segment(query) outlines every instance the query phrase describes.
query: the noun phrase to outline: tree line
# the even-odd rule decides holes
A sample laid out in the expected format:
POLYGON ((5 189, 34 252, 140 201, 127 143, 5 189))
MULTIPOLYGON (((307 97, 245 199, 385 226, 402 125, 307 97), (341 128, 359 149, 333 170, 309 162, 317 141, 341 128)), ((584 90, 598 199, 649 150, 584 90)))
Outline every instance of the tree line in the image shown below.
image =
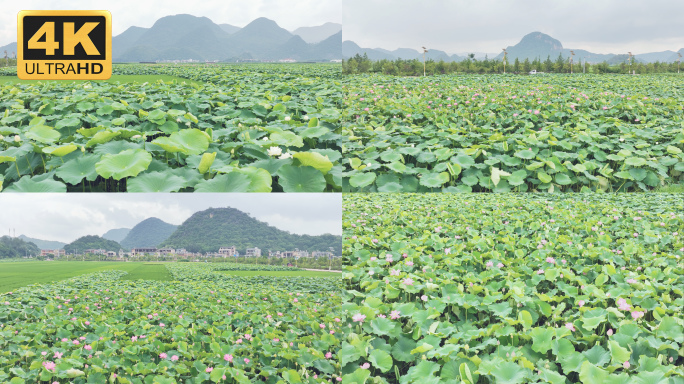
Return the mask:
MULTIPOLYGON (((423 61, 419 59, 373 60, 369 59, 367 55, 356 54, 355 56, 343 61, 343 73, 348 74, 371 73, 378 73, 403 76, 423 76, 423 61)), ((652 63, 634 62, 630 65, 627 61, 616 64, 604 63, 585 63, 573 62, 572 67, 572 73, 596 73, 600 74, 611 73, 628 73, 634 70, 637 74, 658 73, 678 73, 678 63, 656 62, 652 63)), ((427 75, 459 73, 488 74, 504 73, 504 64, 502 60, 488 59, 478 60, 471 54, 465 60, 458 62, 435 61, 431 59, 425 62, 425 71, 427 75)), ((517 57, 512 63, 506 58, 506 73, 526 74, 533 70, 548 73, 571 73, 571 64, 568 59, 559 54, 555 61, 549 56, 544 60, 537 58, 533 60, 526 59, 521 62, 517 57)))
POLYGON ((30 256, 37 256, 41 254, 40 249, 33 243, 25 241, 19 238, 7 236, 2 236, 0 239, 0 259, 8 258, 6 259, 22 258, 30 256))

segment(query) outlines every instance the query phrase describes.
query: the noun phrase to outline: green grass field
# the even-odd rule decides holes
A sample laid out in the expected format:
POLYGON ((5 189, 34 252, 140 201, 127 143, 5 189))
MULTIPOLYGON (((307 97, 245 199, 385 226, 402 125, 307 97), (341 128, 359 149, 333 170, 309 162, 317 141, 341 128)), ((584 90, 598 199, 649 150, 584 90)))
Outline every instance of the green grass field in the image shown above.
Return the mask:
MULTIPOLYGON (((173 82, 177 83, 196 84, 200 85, 204 83, 175 76, 165 75, 112 75, 110 79, 102 81, 110 83, 114 83, 118 82, 123 83, 142 83, 146 82, 153 83, 159 80, 169 83, 173 82)), ((83 83, 83 80, 23 80, 19 79, 15 76, 0 76, 0 85, 11 83, 32 84, 53 82, 66 84, 75 83, 83 83)), ((91 81, 95 83, 99 81, 91 81)))
POLYGON ((76 276, 106 270, 120 270, 128 272, 124 279, 131 280, 139 279, 158 280, 170 280, 171 276, 163 264, 156 264, 127 262, 10 262, 0 264, 0 293, 7 292, 22 286, 39 283, 47 283, 66 279, 76 276))
POLYGON ((331 272, 307 271, 219 271, 222 273, 239 276, 272 276, 281 277, 285 276, 290 277, 290 276, 305 277, 341 277, 341 273, 331 272))

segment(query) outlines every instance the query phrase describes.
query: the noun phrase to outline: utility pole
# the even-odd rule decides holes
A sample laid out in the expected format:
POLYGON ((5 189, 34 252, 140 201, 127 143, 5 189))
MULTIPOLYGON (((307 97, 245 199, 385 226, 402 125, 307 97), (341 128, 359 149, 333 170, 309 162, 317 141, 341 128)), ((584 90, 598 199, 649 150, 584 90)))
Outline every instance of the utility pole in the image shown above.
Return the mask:
POLYGON ((428 52, 427 48, 423 46, 422 48, 423 50, 423 54, 424 72, 424 78, 426 75, 426 53, 428 52))
POLYGON ((573 74, 573 67, 574 55, 575 55, 574 51, 571 50, 570 53, 571 53, 570 62, 571 70, 571 74, 573 74))
POLYGON ((505 48, 501 50, 503 50, 503 66, 504 70, 503 72, 505 75, 506 71, 506 58, 507 52, 505 48))
POLYGON ((629 74, 631 74, 632 70, 631 71, 632 60, 633 54, 630 52, 628 52, 629 56, 629 74))

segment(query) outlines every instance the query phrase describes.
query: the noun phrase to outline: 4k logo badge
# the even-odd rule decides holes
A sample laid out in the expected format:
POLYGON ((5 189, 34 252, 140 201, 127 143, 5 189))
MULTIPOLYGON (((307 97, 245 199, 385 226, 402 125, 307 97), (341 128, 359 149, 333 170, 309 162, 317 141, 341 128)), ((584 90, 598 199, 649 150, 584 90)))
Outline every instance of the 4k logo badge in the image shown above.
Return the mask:
POLYGON ((112 28, 110 11, 20 11, 18 15, 17 70, 19 79, 46 80, 104 80, 110 78, 112 71, 111 40, 112 28))

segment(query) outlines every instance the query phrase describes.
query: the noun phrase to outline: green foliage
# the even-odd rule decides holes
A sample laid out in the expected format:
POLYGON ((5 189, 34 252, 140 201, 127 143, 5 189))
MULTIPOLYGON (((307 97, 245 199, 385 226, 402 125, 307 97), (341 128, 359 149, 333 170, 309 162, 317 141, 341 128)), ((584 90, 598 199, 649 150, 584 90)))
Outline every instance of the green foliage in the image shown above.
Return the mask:
MULTIPOLYGON (((189 81, 111 82, 61 82, 0 84, 0 188, 7 191, 30 192, 135 192, 252 191, 259 192, 306 191, 327 192, 340 191, 342 183, 340 119, 343 98, 339 66, 323 65, 206 65, 170 66, 116 65, 113 72, 118 75, 167 75, 184 78, 189 81)), ((0 74, 11 74, 3 69, 0 74)))
POLYGON ((345 152, 343 192, 519 192, 650 191, 666 184, 676 185, 684 182, 684 112, 682 105, 683 78, 668 75, 622 77, 553 75, 541 77, 529 76, 444 76, 440 78, 408 78, 375 75, 348 77, 348 104, 342 129, 345 152))
MULTIPOLYGON (((310 382, 315 374, 322 381, 335 382, 342 374, 337 356, 351 329, 339 313, 342 302, 340 278, 327 277, 276 277, 258 276, 242 277, 214 271, 215 264, 180 263, 166 265, 171 281, 126 280, 126 271, 99 272, 47 285, 34 285, 0 296, 1 343, 4 350, 17 352, 0 354, 0 378, 3 382, 146 383, 200 383, 223 382, 222 375, 236 384, 265 381, 285 383, 310 382), (45 361, 55 363, 54 369, 43 365, 45 361), (62 309, 65 298, 69 298, 67 311, 62 309)), ((119 263, 124 266, 141 263, 119 263)))
POLYGON ((258 247, 262 250, 262 254, 267 254, 268 250, 277 251, 291 251, 297 248, 301 250, 316 251, 327 251, 330 246, 334 248, 336 256, 341 254, 341 237, 327 234, 316 236, 292 234, 259 221, 245 213, 233 208, 211 208, 195 213, 189 218, 169 237, 161 244, 174 248, 184 248, 190 252, 218 252, 219 248, 234 246, 243 256, 247 247, 258 247))
POLYGON ((33 243, 20 238, 16 238, 8 236, 2 236, 0 239, 0 259, 9 259, 22 258, 26 256, 36 256, 41 254, 40 249, 33 243))
POLYGON ((344 194, 344 279, 352 298, 343 307, 350 316, 365 316, 362 322, 355 322, 356 336, 342 346, 341 360, 344 379, 353 380, 359 366, 368 360, 375 368, 367 381, 394 384, 425 383, 601 383, 664 382, 681 374, 683 337, 684 237, 684 195, 655 193, 651 194, 505 194, 344 194))
POLYGON ((88 235, 79 238, 63 247, 66 253, 71 254, 83 254, 86 249, 103 249, 107 251, 111 251, 118 252, 122 247, 120 244, 114 241, 105 239, 99 236, 93 235, 88 235))

